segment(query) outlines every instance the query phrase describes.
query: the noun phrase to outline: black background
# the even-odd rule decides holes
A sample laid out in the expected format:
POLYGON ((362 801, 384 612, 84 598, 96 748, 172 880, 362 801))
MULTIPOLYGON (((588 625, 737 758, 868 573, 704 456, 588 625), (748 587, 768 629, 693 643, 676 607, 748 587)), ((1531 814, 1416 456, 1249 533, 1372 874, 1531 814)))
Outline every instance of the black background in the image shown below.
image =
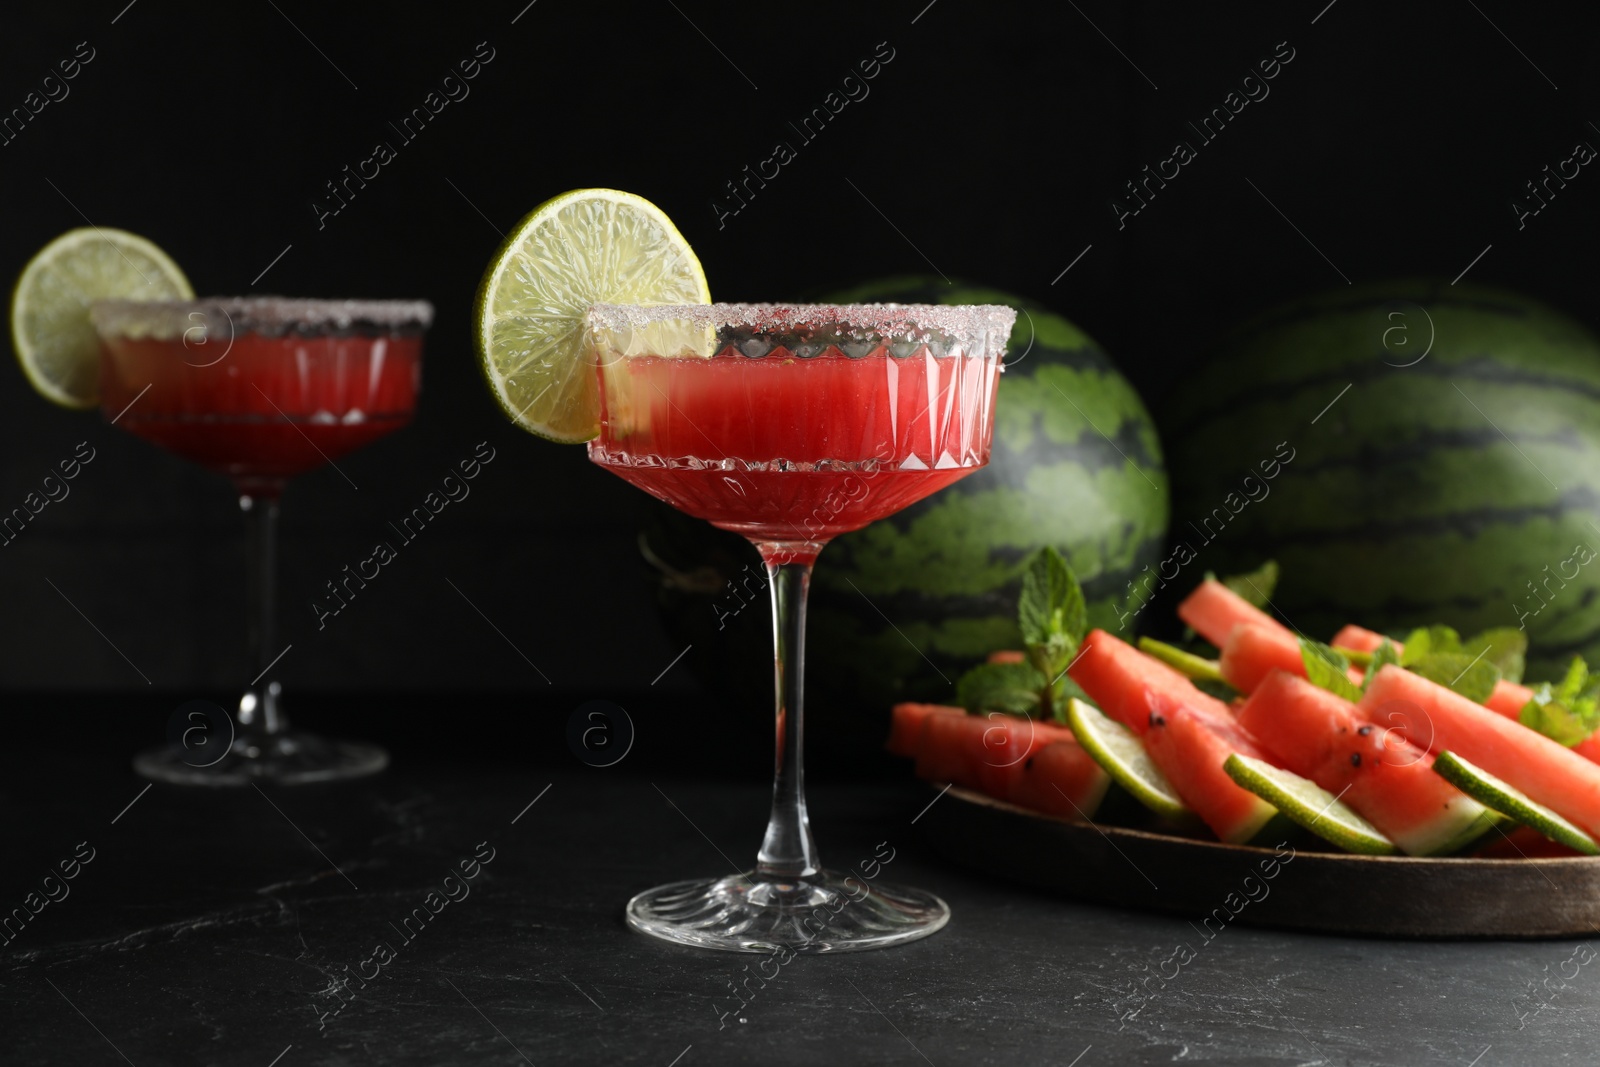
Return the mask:
MULTIPOLYGON (((472 290, 504 230, 543 199, 571 187, 614 186, 644 194, 671 214, 701 256, 717 299, 792 299, 880 276, 916 271, 978 281, 1046 301, 1101 340, 1152 404, 1232 321, 1284 297, 1372 277, 1425 274, 1470 277, 1519 287, 1597 325, 1592 257, 1600 178, 1583 173, 1520 232, 1509 204, 1523 183, 1599 136, 1594 25, 1573 5, 1335 3, 1010 5, 953 0, 860 4, 635 3, 309 4, 296 0, 221 5, 115 0, 7 11, 0 35, 0 111, 14 108, 86 40, 95 59, 0 152, 0 269, 15 272, 52 236, 87 221, 146 234, 180 261, 200 292, 429 298, 437 308, 416 424, 340 462, 356 489, 330 469, 297 480, 284 503, 284 686, 322 723, 379 736, 392 745, 565 758, 565 711, 594 696, 677 711, 669 722, 742 774, 769 729, 766 709, 722 707, 680 666, 651 683, 681 650, 666 638, 634 540, 645 497, 589 466, 582 449, 545 444, 504 423, 478 377, 468 323, 472 290), (483 439, 498 452, 471 492, 320 633, 308 601, 483 439), (1109 201, 1257 66, 1283 43, 1295 56, 1219 137, 1120 230, 1109 201), (494 59, 343 211, 319 224, 312 204, 346 164, 353 166, 483 41, 494 59), (883 43, 895 57, 810 145, 789 129, 883 43), (799 153, 740 213, 719 222, 712 200, 783 139, 799 153)), ((196 694, 222 698, 248 680, 241 614, 243 535, 228 484, 86 415, 52 409, 14 372, 0 373, 0 510, 8 510, 85 439, 99 457, 0 557, 0 684, 23 726, 62 743, 91 712, 125 706, 118 730, 74 743, 158 742, 168 711, 196 694), (67 703, 31 694, 74 691, 67 703)), ((663 725, 643 723, 640 743, 659 745, 663 725)))

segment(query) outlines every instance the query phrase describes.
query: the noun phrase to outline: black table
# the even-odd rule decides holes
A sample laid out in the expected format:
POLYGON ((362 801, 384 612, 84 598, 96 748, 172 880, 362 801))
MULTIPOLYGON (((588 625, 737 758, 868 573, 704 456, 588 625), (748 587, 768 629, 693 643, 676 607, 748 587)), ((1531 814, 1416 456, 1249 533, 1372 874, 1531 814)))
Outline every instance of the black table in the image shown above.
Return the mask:
POLYGON ((663 880, 717 873, 752 859, 766 812, 762 786, 627 775, 623 770, 406 766, 359 784, 289 790, 203 792, 143 784, 108 754, 78 758, 10 753, 3 789, 6 852, 0 908, 18 908, 60 861, 93 853, 41 908, 0 950, 0 1064, 91 1065, 528 1064, 1001 1064, 1478 1064, 1596 1063, 1592 1026, 1600 1022, 1600 964, 1573 965, 1575 942, 1427 943, 1340 939, 1231 926, 1207 945, 1185 919, 1086 906, 1030 891, 946 863, 911 823, 931 795, 914 784, 813 786, 813 813, 824 858, 847 864, 887 841, 895 856, 883 875, 940 892, 955 913, 947 930, 914 945, 858 955, 796 958, 763 983, 750 956, 691 951, 630 933, 620 915, 629 894, 663 880), (1152 977, 1185 941, 1200 951, 1172 980, 1152 977))

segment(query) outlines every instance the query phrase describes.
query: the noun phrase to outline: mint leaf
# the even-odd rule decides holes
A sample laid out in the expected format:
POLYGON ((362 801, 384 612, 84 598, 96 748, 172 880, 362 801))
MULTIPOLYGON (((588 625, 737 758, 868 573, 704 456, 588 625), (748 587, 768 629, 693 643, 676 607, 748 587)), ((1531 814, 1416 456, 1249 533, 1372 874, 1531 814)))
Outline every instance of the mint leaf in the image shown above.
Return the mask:
POLYGON ((1590 715, 1586 716, 1559 702, 1553 701, 1541 704, 1536 698, 1524 705, 1519 715, 1519 722, 1567 747, 1575 746, 1589 737, 1598 724, 1593 705, 1589 707, 1590 715))
POLYGON ((1054 679, 1068 666, 1088 628, 1087 609, 1081 589, 1071 569, 1054 546, 1046 546, 1033 555, 1024 571, 1018 609, 1018 620, 1031 664, 1049 679, 1054 679))
MULTIPOLYGON (((1581 656, 1575 656, 1563 680, 1553 693, 1554 699, 1564 702, 1569 702, 1579 699, 1587 689, 1591 689, 1591 676, 1586 664, 1581 656)), ((1545 683, 1540 689, 1549 690, 1549 684, 1545 683)))
POLYGON ((1257 608, 1266 609, 1279 577, 1279 565, 1273 560, 1268 560, 1257 569, 1243 574, 1221 578, 1221 583, 1257 608))
POLYGON ((1385 665, 1398 665, 1401 658, 1394 645, 1388 638, 1384 638, 1379 647, 1372 653, 1366 669, 1361 688, 1365 691, 1379 670, 1385 665))
POLYGON ((1484 660, 1493 664, 1501 670, 1501 677, 1513 682, 1520 682, 1525 669, 1525 660, 1528 644, 1525 631, 1507 627, 1489 629, 1461 641, 1461 652, 1473 658, 1484 652, 1484 660))
POLYGON ((1046 685, 1046 678, 1036 669, 1027 663, 985 663, 970 669, 959 679, 956 689, 956 702, 973 714, 994 711, 1023 716, 1033 716, 1041 710, 1041 693, 1046 685))
POLYGON ((1554 686, 1547 682, 1539 686, 1519 714, 1519 722, 1568 747, 1578 744, 1589 737, 1600 725, 1600 678, 1591 675, 1582 657, 1574 657, 1566 675, 1560 683, 1554 686))
MULTIPOLYGON (((1474 661, 1473 657, 1460 652, 1432 652, 1408 663, 1406 668, 1480 704, 1491 695, 1501 676, 1499 668, 1485 658, 1474 661)), ((1409 657, 1410 645, 1408 640, 1406 653, 1409 657)))
POLYGON ((1337 650, 1327 645, 1302 637, 1299 641, 1307 678, 1313 684, 1353 702, 1361 700, 1361 690, 1348 678, 1349 661, 1337 650))
POLYGON ((1414 662, 1435 653, 1459 653, 1462 649, 1461 642, 1458 634, 1453 628, 1438 625, 1413 630, 1404 641, 1404 649, 1401 655, 1401 664, 1408 667, 1414 662))

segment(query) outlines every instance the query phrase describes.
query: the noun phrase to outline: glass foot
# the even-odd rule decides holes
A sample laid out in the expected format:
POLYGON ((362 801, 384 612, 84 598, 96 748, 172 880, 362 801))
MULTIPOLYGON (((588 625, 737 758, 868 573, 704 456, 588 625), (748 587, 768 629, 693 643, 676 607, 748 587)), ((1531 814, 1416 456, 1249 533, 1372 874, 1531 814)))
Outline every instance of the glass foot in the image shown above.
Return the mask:
POLYGON ((134 757, 134 769, 145 778, 176 784, 207 786, 243 786, 252 782, 290 785, 337 781, 375 774, 388 765, 387 751, 373 744, 333 740, 293 730, 260 739, 238 736, 220 758, 205 755, 202 751, 177 744, 147 750, 134 757))
POLYGON ((764 881, 754 874, 669 883, 637 894, 625 908, 628 925, 639 932, 682 944, 727 951, 813 953, 855 951, 884 947, 928 936, 946 926, 951 912, 943 900, 929 892, 866 881, 856 876, 825 871, 808 880, 796 882, 764 881))

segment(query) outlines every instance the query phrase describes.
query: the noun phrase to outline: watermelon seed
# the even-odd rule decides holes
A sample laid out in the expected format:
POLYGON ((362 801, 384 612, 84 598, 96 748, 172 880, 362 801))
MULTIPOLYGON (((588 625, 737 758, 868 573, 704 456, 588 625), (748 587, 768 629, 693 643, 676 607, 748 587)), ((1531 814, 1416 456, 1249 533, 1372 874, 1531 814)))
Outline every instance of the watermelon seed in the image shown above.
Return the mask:
POLYGON ((1357 731, 1359 735, 1364 736, 1370 735, 1374 727, 1370 725, 1361 726, 1357 731))
POLYGON ((1350 761, 1353 766, 1359 767, 1361 764, 1361 757, 1360 753, 1352 753, 1351 756, 1350 761))

